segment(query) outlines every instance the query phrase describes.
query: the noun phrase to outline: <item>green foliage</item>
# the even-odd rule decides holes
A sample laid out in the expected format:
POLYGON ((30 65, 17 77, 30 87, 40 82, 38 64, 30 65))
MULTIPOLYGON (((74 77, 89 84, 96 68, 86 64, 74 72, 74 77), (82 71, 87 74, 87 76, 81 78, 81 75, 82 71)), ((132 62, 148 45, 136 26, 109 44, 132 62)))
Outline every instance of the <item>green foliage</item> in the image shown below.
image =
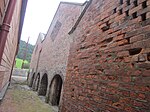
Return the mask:
MULTIPOLYGON (((23 61, 22 59, 16 58, 16 68, 20 68, 21 69, 23 61)), ((24 63, 29 64, 28 61, 25 60, 24 63)))
MULTIPOLYGON (((19 49, 18 53, 17 58, 22 59, 24 58, 24 53, 26 49, 26 42, 21 40, 20 39, 19 49)), ((27 61, 30 62, 32 53, 33 53, 34 47, 33 45, 29 44, 28 45, 28 46, 26 58, 27 61)))

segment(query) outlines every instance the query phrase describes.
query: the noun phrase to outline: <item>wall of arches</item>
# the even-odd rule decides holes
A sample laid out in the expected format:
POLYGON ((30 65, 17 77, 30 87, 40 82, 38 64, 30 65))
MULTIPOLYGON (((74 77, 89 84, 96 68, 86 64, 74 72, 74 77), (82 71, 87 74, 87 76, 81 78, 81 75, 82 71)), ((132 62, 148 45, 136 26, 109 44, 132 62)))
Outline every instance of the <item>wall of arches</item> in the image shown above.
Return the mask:
POLYGON ((64 77, 62 73, 59 71, 60 72, 56 72, 52 75, 50 75, 46 72, 42 73, 43 72, 39 73, 41 72, 35 73, 35 72, 31 74, 30 75, 28 82, 30 82, 29 85, 32 89, 33 90, 38 92, 36 93, 40 96, 45 96, 45 102, 46 102, 53 106, 59 106, 61 99, 63 84, 64 77))

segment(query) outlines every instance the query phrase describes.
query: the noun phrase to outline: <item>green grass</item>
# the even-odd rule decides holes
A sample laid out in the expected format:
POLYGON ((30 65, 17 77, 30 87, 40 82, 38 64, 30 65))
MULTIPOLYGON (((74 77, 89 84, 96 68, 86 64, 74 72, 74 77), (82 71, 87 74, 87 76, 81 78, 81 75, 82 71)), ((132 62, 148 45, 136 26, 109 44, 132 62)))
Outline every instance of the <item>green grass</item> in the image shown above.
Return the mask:
POLYGON ((16 111, 17 112, 52 112, 52 111, 51 107, 47 104, 41 101, 37 95, 31 91, 27 90, 23 90, 16 88, 9 90, 9 93, 11 93, 12 101, 14 105, 14 107, 16 111))
MULTIPOLYGON (((15 64, 16 68, 20 68, 21 69, 23 61, 22 59, 16 58, 16 66, 15 64)), ((28 63, 29 62, 25 60, 24 63, 28 63)))
MULTIPOLYGON (((36 93, 27 87, 27 85, 23 85, 22 83, 18 84, 17 84, 13 82, 12 82, 8 89, 6 93, 6 95, 3 100, 3 102, 0 102, 0 112, 53 112, 53 110, 51 106, 47 103, 46 103, 42 100, 41 100, 37 94, 38 93, 36 93)), ((24 81, 23 83, 25 84, 24 81)))

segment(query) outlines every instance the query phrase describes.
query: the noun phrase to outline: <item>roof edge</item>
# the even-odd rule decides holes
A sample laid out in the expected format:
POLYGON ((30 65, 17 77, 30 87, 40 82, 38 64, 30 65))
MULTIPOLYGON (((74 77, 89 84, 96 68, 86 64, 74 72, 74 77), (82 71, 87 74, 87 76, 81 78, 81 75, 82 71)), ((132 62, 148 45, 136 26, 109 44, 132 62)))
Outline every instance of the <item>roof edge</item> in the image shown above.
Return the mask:
POLYGON ((89 2, 90 1, 85 1, 84 3, 80 3, 68 2, 62 2, 64 1, 60 2, 57 9, 51 22, 46 34, 45 35, 45 39, 43 41, 46 39, 49 29, 50 29, 53 22, 58 11, 61 4, 68 4, 73 5, 84 6, 85 4, 89 2))
POLYGON ((82 6, 88 1, 86 1, 83 3, 70 2, 67 2, 61 1, 60 4, 64 4, 75 5, 82 6))
POLYGON ((88 0, 90 1, 86 1, 85 4, 87 3, 87 4, 80 15, 78 19, 72 28, 69 32, 68 34, 71 35, 76 29, 81 20, 85 13, 88 8, 92 2, 92 0, 88 0))
POLYGON ((22 3, 20 17, 19 27, 18 38, 18 45, 21 37, 21 35, 23 26, 25 17, 26 10, 27 6, 28 0, 22 0, 22 3))

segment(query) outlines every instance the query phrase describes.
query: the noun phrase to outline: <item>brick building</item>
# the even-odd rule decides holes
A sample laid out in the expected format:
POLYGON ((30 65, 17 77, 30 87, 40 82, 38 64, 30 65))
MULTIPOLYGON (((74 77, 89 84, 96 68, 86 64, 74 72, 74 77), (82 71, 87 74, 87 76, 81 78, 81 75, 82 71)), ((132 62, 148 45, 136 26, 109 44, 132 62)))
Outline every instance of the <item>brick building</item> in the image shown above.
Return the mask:
MULTIPOLYGON (((58 93, 54 88, 60 89, 58 85, 63 82, 63 89, 61 94, 60 111, 63 112, 150 112, 150 39, 150 0, 92 0, 86 3, 72 24, 71 24, 69 20, 63 18, 66 14, 73 11, 71 9, 72 5, 67 5, 66 8, 61 10, 59 17, 57 16, 52 23, 54 28, 51 25, 49 31, 39 50, 41 53, 39 59, 38 68, 41 72, 44 67, 42 74, 48 73, 47 88, 47 94, 52 104, 56 98, 58 93), (60 23, 55 22, 60 20, 63 19, 62 26, 66 24, 66 26, 59 28, 60 23), (59 76, 55 77, 55 74, 64 74, 59 76), (48 72, 47 68, 51 68, 48 72), (62 77, 62 82, 61 79, 57 77, 62 77), (55 29, 59 29, 59 33, 58 31, 55 29), (57 34, 57 37, 53 36, 57 34), (62 72, 56 72, 60 70, 62 72)), ((41 83, 47 82, 41 80, 41 76, 40 74, 39 83, 39 89, 44 88, 41 83)), ((69 18, 73 18, 75 16, 75 12, 69 16, 69 18)), ((38 74, 38 71, 34 71, 30 76, 31 78, 33 73, 38 74)))
POLYGON ((87 2, 84 3, 84 4, 61 2, 54 17, 52 22, 46 35, 40 33, 34 49, 30 65, 31 73, 29 76, 29 86, 32 86, 34 90, 37 90, 39 95, 47 96, 46 97, 46 102, 51 103, 49 104, 58 106, 61 99, 62 90, 63 90, 62 86, 66 75, 66 71, 68 56, 69 55, 70 43, 72 42, 72 38, 70 38, 68 33, 74 24, 75 24, 81 13, 83 11, 87 4, 87 2))
POLYGON ((12 70, 16 54, 17 54, 18 46, 22 29, 22 25, 23 25, 24 18, 27 2, 27 0, 0 0, 0 99, 1 101, 3 97, 9 84, 12 70))

